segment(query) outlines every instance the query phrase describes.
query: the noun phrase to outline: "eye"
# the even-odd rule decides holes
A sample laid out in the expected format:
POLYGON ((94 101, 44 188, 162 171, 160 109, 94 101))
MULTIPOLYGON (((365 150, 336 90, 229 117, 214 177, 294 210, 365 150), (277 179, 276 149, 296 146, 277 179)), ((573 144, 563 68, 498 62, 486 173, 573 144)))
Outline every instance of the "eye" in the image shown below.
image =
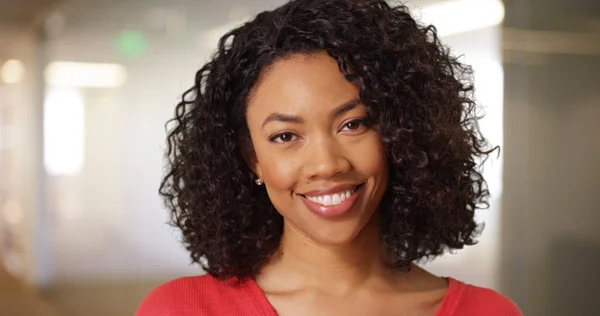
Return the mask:
POLYGON ((284 132, 273 135, 269 139, 270 142, 279 143, 285 143, 297 140, 298 136, 290 132, 284 132))
POLYGON ((341 130, 344 131, 355 131, 368 126, 368 124, 367 119, 357 119, 346 122, 342 127, 341 130))

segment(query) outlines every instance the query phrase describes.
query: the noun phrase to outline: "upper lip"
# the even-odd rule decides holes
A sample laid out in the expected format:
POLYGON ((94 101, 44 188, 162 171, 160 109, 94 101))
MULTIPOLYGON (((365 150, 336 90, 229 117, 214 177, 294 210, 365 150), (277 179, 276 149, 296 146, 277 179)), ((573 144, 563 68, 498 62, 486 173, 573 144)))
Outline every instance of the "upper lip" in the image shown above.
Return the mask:
POLYGON ((354 184, 342 184, 327 188, 322 188, 307 192, 301 194, 301 195, 308 196, 317 196, 330 194, 342 192, 348 190, 353 189, 359 185, 359 184, 352 183, 354 184))

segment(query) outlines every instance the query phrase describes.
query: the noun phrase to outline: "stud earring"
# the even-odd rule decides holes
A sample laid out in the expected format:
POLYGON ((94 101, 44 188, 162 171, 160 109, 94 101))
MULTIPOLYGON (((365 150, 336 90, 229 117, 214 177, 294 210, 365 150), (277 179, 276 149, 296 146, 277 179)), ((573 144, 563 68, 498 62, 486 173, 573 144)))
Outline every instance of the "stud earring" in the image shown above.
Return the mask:
POLYGON ((259 178, 255 179, 255 181, 256 185, 260 186, 263 185, 264 182, 263 181, 261 178, 259 178))

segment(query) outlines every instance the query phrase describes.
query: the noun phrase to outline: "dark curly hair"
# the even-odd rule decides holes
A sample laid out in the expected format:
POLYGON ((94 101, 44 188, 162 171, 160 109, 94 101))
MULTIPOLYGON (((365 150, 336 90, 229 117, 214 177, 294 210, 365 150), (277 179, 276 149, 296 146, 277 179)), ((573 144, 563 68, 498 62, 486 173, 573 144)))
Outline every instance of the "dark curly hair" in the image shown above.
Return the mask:
POLYGON ((260 13, 254 19, 222 36, 213 58, 196 73, 194 86, 185 92, 169 125, 166 174, 161 183, 160 192, 170 210, 172 223, 182 231, 184 244, 191 253, 192 261, 198 263, 210 274, 218 278, 243 277, 255 274, 278 248, 283 229, 283 219, 271 203, 265 189, 254 185, 254 175, 245 158, 252 147, 245 116, 248 98, 262 73, 277 60, 293 55, 326 52, 337 61, 340 70, 348 80, 355 83, 372 119, 379 127, 390 165, 388 186, 379 208, 383 241, 391 254, 391 264, 398 269, 408 269, 413 261, 432 258, 450 250, 474 244, 481 227, 474 221, 475 209, 487 208, 488 189, 478 167, 493 150, 479 132, 477 108, 472 96, 471 68, 460 63, 440 41, 433 26, 422 26, 413 19, 405 5, 390 6, 385 0, 294 0, 276 9, 260 13))

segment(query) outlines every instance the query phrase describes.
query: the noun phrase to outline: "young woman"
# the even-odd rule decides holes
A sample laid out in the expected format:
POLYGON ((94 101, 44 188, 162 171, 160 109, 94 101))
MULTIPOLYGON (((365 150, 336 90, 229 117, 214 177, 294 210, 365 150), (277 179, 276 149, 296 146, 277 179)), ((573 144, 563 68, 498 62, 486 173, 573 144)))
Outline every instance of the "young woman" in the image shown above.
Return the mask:
POLYGON ((197 72, 195 83, 178 105, 168 139, 168 170, 160 188, 192 259, 203 267, 207 275, 173 280, 150 293, 138 310, 138 316, 165 315, 456 315, 518 316, 522 314, 513 302, 495 292, 430 274, 414 263, 473 243, 479 229, 473 218, 476 209, 485 207, 489 193, 476 163, 494 151, 479 133, 468 68, 456 61, 440 43, 433 27, 420 26, 403 6, 392 7, 382 0, 294 0, 272 11, 261 12, 255 19, 224 35, 213 58, 197 72))

